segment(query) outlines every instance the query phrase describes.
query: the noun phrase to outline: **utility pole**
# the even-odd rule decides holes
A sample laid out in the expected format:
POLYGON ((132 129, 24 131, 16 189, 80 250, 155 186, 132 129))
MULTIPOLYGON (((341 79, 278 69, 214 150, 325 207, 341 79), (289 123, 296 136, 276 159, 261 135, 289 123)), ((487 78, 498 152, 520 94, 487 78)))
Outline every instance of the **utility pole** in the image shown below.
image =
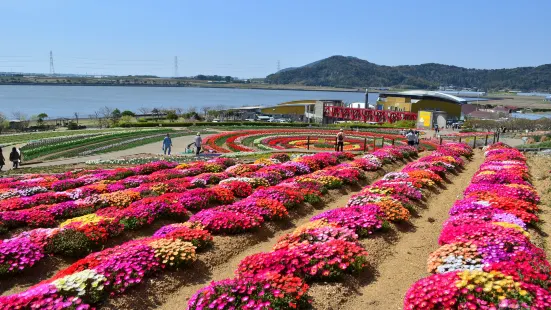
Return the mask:
POLYGON ((178 77, 178 58, 176 55, 174 58, 174 77, 178 77))
POLYGON ((50 53, 50 75, 55 75, 55 72, 54 65, 53 54, 51 50, 50 53))

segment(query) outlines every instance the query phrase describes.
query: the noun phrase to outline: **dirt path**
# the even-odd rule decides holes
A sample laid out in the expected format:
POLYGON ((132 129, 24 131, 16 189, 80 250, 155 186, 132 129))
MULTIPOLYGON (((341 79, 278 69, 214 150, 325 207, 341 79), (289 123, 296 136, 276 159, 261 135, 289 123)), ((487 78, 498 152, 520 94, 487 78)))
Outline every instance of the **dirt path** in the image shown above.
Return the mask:
POLYGON ((311 294, 314 299, 314 309, 402 309, 402 300, 409 286, 417 280, 427 275, 426 270, 426 260, 429 254, 437 248, 437 241, 443 221, 448 218, 448 211, 456 199, 458 199, 483 161, 483 156, 481 152, 477 151, 471 162, 467 162, 465 169, 457 176, 452 176, 449 184, 436 195, 432 195, 428 200, 425 207, 420 210, 409 226, 398 227, 389 233, 385 233, 370 239, 363 240, 362 244, 366 247, 370 256, 371 269, 357 276, 338 283, 314 284, 311 290, 311 294))
MULTIPOLYGON (((214 236, 214 248, 199 254, 199 260, 190 268, 175 272, 167 272, 149 280, 123 296, 111 300, 101 309, 183 309, 187 308, 187 302, 196 291, 211 282, 232 277, 239 262, 245 257, 254 253, 270 251, 278 238, 282 235, 293 230, 299 225, 306 222, 313 216, 329 209, 336 208, 344 205, 351 195, 363 188, 359 187, 332 191, 324 198, 325 203, 318 206, 304 205, 289 212, 292 220, 281 222, 269 222, 259 231, 252 233, 233 236, 214 236)), ((399 170, 404 166, 405 161, 398 164, 386 165, 382 171, 368 173, 368 184, 381 177, 388 172, 399 170)))
POLYGON ((532 177, 533 184, 541 197, 540 207, 541 211, 538 215, 540 221, 539 229, 535 229, 530 231, 533 237, 532 239, 535 244, 545 250, 547 257, 551 257, 551 240, 549 240, 549 236, 551 233, 551 191, 551 156, 535 155, 528 155, 528 163, 532 177))

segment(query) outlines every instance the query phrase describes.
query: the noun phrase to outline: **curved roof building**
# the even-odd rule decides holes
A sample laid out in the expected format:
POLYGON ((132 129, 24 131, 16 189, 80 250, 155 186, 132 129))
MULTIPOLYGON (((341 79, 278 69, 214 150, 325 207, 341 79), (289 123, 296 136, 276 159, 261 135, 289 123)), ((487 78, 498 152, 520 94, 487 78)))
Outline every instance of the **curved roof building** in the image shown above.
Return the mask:
POLYGON ((460 104, 464 104, 468 103, 468 100, 449 94, 434 91, 418 90, 410 90, 412 91, 396 92, 383 92, 379 94, 379 98, 396 97, 415 99, 432 99, 444 101, 452 103, 460 104))

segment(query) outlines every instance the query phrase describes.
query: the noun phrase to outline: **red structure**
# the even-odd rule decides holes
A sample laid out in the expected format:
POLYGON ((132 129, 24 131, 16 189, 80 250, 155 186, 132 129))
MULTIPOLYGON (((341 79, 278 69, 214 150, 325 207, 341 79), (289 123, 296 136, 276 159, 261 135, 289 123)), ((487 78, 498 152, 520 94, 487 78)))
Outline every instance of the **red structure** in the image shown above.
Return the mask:
POLYGON ((417 113, 406 112, 390 111, 356 108, 352 108, 336 106, 324 106, 324 117, 328 117, 354 121, 371 122, 375 122, 380 123, 387 122, 391 123, 402 120, 417 120, 417 113))

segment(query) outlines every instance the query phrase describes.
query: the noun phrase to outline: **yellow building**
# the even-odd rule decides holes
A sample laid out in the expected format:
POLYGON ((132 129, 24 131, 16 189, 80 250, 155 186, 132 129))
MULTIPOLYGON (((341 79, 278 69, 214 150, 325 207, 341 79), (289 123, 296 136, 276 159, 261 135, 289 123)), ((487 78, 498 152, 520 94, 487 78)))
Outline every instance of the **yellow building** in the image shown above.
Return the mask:
POLYGON ((265 115, 287 117, 292 119, 296 121, 305 121, 314 118, 315 107, 317 100, 298 100, 296 101, 292 101, 281 103, 275 106, 268 107, 262 108, 260 112, 265 115))
POLYGON ((268 115, 304 115, 309 112, 314 106, 317 100, 299 100, 297 101, 291 101, 282 103, 276 106, 262 108, 261 113, 268 115))
POLYGON ((466 104, 467 100, 448 94, 430 91, 405 91, 407 92, 393 93, 379 93, 379 100, 377 103, 377 109, 382 110, 387 110, 418 113, 420 111, 439 111, 446 112, 448 118, 455 119, 459 119, 461 115, 462 104, 466 104))

